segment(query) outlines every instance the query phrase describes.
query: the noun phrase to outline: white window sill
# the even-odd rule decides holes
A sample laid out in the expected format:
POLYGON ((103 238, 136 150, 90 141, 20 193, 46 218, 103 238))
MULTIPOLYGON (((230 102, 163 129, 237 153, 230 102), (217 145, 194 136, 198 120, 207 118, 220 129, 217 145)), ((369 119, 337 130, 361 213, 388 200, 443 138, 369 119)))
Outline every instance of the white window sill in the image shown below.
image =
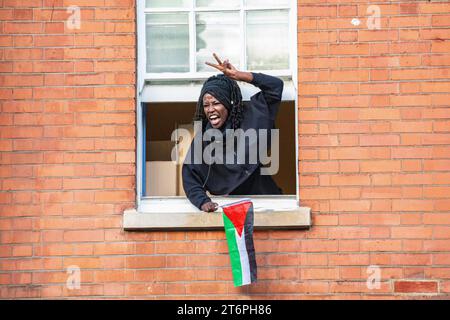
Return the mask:
MULTIPOLYGON (((184 198, 175 197, 173 198, 156 198, 142 200, 138 210, 134 209, 124 211, 123 226, 125 231, 174 230, 211 230, 223 228, 222 213, 223 212, 220 208, 216 212, 208 213, 200 211, 190 204, 188 200, 184 198)), ((262 229, 305 229, 311 226, 310 208, 306 207, 299 207, 294 196, 250 196, 254 206, 254 226, 255 230, 262 229)), ((213 197, 212 200, 220 205, 236 201, 244 197, 213 197)))
MULTIPOLYGON (((143 102, 197 102, 203 83, 197 84, 189 84, 181 85, 165 84, 145 85, 142 92, 140 99, 143 102)), ((293 81, 289 80, 284 82, 284 87, 282 95, 282 101, 294 101, 296 98, 296 90, 293 81)), ((257 87, 247 83, 241 82, 240 84, 242 95, 244 101, 249 101, 251 96, 260 91, 257 87)))

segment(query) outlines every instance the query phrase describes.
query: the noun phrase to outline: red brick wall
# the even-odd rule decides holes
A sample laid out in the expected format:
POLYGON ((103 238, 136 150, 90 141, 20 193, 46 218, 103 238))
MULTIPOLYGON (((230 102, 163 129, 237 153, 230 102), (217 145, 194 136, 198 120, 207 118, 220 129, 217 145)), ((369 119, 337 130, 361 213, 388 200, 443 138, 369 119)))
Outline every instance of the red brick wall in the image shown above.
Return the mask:
POLYGON ((366 26, 368 1, 335 1, 299 0, 299 90, 300 192, 302 205, 312 207, 313 228, 305 231, 259 231, 255 233, 260 281, 249 288, 237 289, 232 286, 224 232, 123 232, 122 211, 135 205, 135 17, 133 0, 69 0, 0 0, 0 178, 0 298, 96 297, 143 298, 293 297, 298 298, 411 298, 450 294, 450 223, 448 194, 450 190, 449 36, 450 6, 448 2, 426 1, 371 2, 381 8, 381 30, 369 30, 366 26), (69 5, 81 6, 81 30, 69 30, 65 25, 69 5), (67 266, 81 267, 81 289, 67 289, 67 266), (380 289, 369 289, 366 284, 370 264, 381 269, 380 289), (349 21, 358 16, 362 23, 355 27, 349 21))

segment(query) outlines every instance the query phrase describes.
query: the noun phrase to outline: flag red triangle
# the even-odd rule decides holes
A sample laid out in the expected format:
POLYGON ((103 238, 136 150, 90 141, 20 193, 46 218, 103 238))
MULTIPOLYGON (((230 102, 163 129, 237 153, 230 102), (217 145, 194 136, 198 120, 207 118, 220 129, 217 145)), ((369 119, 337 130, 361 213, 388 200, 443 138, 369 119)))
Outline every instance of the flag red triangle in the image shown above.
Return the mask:
POLYGON ((233 224, 237 231, 239 236, 241 237, 242 236, 242 232, 249 207, 251 206, 251 202, 242 202, 244 203, 239 203, 234 205, 226 206, 228 207, 223 207, 223 210, 225 214, 230 220, 233 224))

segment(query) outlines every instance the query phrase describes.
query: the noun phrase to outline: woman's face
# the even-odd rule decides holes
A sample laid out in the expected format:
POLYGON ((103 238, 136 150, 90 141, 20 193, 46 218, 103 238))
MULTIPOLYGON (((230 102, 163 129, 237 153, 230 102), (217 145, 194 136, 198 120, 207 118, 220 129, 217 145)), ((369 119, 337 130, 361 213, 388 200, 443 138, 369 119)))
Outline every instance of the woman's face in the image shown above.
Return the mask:
POLYGON ((228 115, 228 111, 225 106, 218 101, 215 97, 208 93, 203 96, 203 106, 205 115, 209 122, 211 123, 212 127, 217 129, 221 127, 226 122, 228 115))

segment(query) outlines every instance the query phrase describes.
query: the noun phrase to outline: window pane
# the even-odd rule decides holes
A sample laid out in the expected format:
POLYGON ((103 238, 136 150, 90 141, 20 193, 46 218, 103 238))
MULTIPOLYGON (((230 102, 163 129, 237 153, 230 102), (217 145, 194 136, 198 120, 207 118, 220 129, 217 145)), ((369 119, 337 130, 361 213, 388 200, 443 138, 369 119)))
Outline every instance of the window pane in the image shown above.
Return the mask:
POLYGON ((245 0, 245 5, 247 6, 256 7, 260 6, 258 7, 266 6, 264 7, 271 6, 288 6, 290 2, 290 0, 245 0))
POLYGON ((196 14, 196 26, 197 36, 196 45, 197 71, 218 71, 210 66, 205 65, 205 61, 217 63, 211 54, 215 52, 222 59, 229 59, 231 64, 238 68, 240 67, 240 43, 239 20, 239 12, 206 12, 196 14))
POLYGON ((189 37, 188 14, 182 13, 158 14, 146 14, 146 37, 147 59, 147 72, 155 73, 158 72, 189 72, 189 37))
POLYGON ((255 11, 247 12, 247 64, 249 70, 289 69, 289 21, 288 10, 266 10, 264 11, 255 11))
POLYGON ((162 7, 169 8, 185 8, 189 7, 190 3, 190 0, 146 0, 146 8, 164 8, 162 7))
POLYGON ((218 7, 222 8, 227 7, 239 7, 240 5, 240 0, 229 0, 225 1, 221 0, 196 0, 196 7, 210 7, 214 9, 218 7))

